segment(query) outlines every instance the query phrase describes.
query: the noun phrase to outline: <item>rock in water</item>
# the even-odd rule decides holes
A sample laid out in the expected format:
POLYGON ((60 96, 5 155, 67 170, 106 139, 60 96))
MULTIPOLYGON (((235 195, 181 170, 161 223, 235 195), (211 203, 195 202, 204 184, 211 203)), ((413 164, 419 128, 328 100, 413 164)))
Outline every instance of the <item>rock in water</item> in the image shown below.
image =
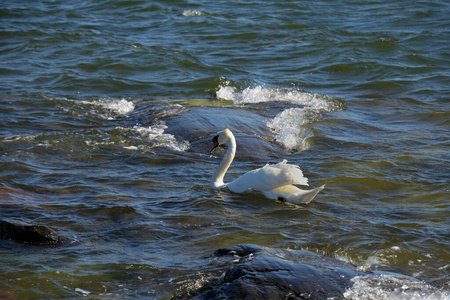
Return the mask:
POLYGON ((35 225, 25 225, 12 223, 5 221, 0 221, 0 239, 12 240, 24 244, 44 246, 47 245, 54 246, 63 244, 68 241, 66 238, 59 235, 53 230, 45 226, 35 225))
POLYGON ((313 299, 342 298, 346 288, 351 287, 351 278, 364 274, 355 270, 353 266, 324 256, 307 251, 295 251, 271 249, 253 245, 241 245, 217 250, 214 256, 229 256, 234 260, 240 261, 232 267, 219 279, 206 285, 188 296, 181 298, 194 299, 313 299))
MULTIPOLYGON (((263 160, 274 157, 278 158, 289 153, 280 145, 275 143, 273 135, 269 130, 266 125, 268 118, 261 115, 254 111, 244 109, 217 107, 195 107, 191 106, 189 110, 179 115, 172 117, 168 117, 164 119, 168 127, 167 132, 174 135, 178 140, 188 140, 191 147, 189 151, 197 153, 210 154, 212 138, 216 135, 218 131, 227 128, 234 132, 238 145, 235 160, 263 160)), ((220 156, 220 148, 216 155, 220 156)))

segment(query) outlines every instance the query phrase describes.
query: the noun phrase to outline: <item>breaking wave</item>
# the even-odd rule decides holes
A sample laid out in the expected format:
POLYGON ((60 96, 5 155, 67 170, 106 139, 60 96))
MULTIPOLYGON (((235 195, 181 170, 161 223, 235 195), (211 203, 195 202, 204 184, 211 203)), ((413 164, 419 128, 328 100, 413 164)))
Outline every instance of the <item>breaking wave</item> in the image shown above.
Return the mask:
POLYGON ((436 300, 450 299, 450 293, 446 291, 430 285, 422 281, 407 277, 403 277, 386 274, 371 274, 371 275, 352 277, 353 286, 347 290, 344 294, 345 299, 382 299, 405 300, 417 300, 421 299, 436 300))
MULTIPOLYGON (((148 141, 151 148, 168 148, 177 151, 187 151, 190 147, 190 143, 187 141, 178 141, 173 134, 169 134, 164 132, 168 127, 164 123, 160 122, 160 123, 149 126, 148 127, 138 126, 137 125, 131 128, 118 127, 118 129, 128 134, 137 135, 144 139, 148 141)), ((124 149, 134 150, 139 148, 134 146, 133 146, 124 147, 124 149)))
POLYGON ((287 102, 295 105, 299 105, 316 110, 325 111, 334 111, 340 109, 341 104, 336 101, 332 98, 321 94, 316 94, 293 89, 279 88, 268 88, 263 86, 249 87, 242 90, 229 86, 220 86, 218 91, 216 93, 217 98, 232 101, 237 104, 259 103, 266 102, 287 102))
POLYGON ((106 119, 114 119, 114 115, 123 115, 127 114, 131 112, 135 109, 135 104, 131 101, 124 99, 100 99, 93 101, 81 101, 82 104, 85 104, 100 108, 108 113, 103 115, 106 119))
POLYGON ((185 17, 189 17, 202 16, 206 14, 200 11, 194 10, 190 10, 190 9, 188 10, 184 10, 182 14, 185 17))
POLYGON ((268 88, 263 86, 249 87, 242 89, 230 86, 220 86, 215 96, 219 99, 231 101, 236 104, 276 103, 287 103, 293 106, 283 110, 265 124, 275 134, 275 140, 286 148, 293 151, 300 151, 308 149, 310 146, 308 140, 314 136, 310 125, 315 122, 323 119, 323 113, 338 111, 344 109, 344 104, 338 100, 325 95, 306 92, 293 89, 279 88, 268 88))

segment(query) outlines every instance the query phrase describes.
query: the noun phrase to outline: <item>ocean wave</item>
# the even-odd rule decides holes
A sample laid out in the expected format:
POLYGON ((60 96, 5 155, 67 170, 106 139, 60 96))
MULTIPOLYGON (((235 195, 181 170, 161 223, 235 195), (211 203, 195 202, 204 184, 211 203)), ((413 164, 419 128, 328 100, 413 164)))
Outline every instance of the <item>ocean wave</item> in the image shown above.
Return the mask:
POLYGON ((128 114, 135 110, 135 104, 130 100, 114 98, 102 98, 94 100, 80 100, 72 99, 64 97, 55 98, 45 97, 44 95, 44 99, 55 102, 57 106, 66 112, 82 117, 85 117, 89 115, 97 116, 103 119, 112 120, 119 116, 128 114), (86 107, 90 108, 88 111, 86 107))
POLYGON ((353 286, 347 290, 344 294, 345 299, 396 299, 407 300, 431 299, 435 300, 442 299, 449 299, 450 295, 450 292, 438 288, 416 279, 408 277, 403 277, 385 274, 372 274, 364 276, 358 276, 351 279, 353 286))
POLYGON ((309 109, 303 108, 290 108, 283 111, 269 121, 267 122, 267 126, 274 132, 276 141, 289 149, 294 149, 298 151, 309 149, 308 139, 314 135, 311 129, 308 125, 315 121, 322 119, 322 115, 309 109))
MULTIPOLYGON (((168 127, 162 122, 146 127, 136 125, 131 128, 118 127, 116 128, 128 134, 136 135, 137 133, 140 137, 149 141, 151 148, 168 148, 177 151, 187 151, 190 147, 190 143, 187 141, 178 141, 173 134, 164 133, 168 127)), ((123 148, 135 151, 136 147, 131 147, 127 146, 123 148)))
POLYGON ((179 104, 175 104, 167 103, 165 105, 155 108, 155 110, 154 115, 155 119, 159 119, 163 118, 172 117, 188 111, 188 107, 179 104))
POLYGON ((283 110, 265 124, 275 134, 275 140, 289 150, 298 151, 303 151, 310 147, 309 139, 314 136, 311 128, 311 124, 323 119, 323 113, 338 111, 344 109, 344 104, 336 99, 320 94, 311 93, 287 88, 268 88, 263 86, 249 87, 242 89, 230 86, 220 86, 216 94, 217 98, 224 100, 232 101, 237 104, 277 103, 287 103, 295 106, 283 110))
POLYGON ((293 89, 281 88, 268 88, 263 86, 249 87, 242 90, 235 87, 227 86, 219 86, 219 89, 216 93, 217 98, 224 100, 232 101, 237 104, 257 103, 268 102, 287 102, 295 105, 299 105, 317 110, 329 112, 341 109, 342 105, 334 99, 325 95, 306 92, 293 89))
MULTIPOLYGON (((131 112, 135 109, 135 104, 131 101, 129 101, 125 99, 107 99, 103 98, 98 100, 92 101, 81 101, 81 103, 98 107, 106 111, 115 115, 123 115, 127 114, 131 112)), ((112 120, 113 116, 109 115, 105 117, 112 120)))
POLYGON ((184 10, 182 14, 185 17, 189 17, 202 16, 206 14, 200 11, 194 10, 190 10, 190 9, 188 10, 184 10))

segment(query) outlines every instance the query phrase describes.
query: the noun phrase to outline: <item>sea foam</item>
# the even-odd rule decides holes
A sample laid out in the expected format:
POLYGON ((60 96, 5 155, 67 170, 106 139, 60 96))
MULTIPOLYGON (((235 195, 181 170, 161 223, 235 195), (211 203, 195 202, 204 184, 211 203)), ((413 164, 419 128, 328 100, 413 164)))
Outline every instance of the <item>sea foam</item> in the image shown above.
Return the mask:
MULTIPOLYGON (((131 112, 135 109, 135 106, 133 102, 125 99, 98 99, 100 100, 92 101, 84 101, 83 103, 91 105, 102 108, 110 113, 121 115, 127 114, 131 112)), ((112 117, 113 116, 109 116, 106 118, 111 119, 112 117)))
POLYGON ((201 16, 206 14, 200 11, 194 10, 189 10, 191 9, 183 11, 182 15, 185 17, 188 17, 201 16))
POLYGON ((76 115, 80 117, 85 117, 89 115, 93 115, 101 117, 101 118, 111 120, 120 115, 124 115, 132 112, 135 108, 135 104, 130 100, 114 98, 102 98, 94 100, 80 100, 62 97, 60 98, 55 98, 45 97, 47 100, 56 102, 58 107, 67 112, 76 115))
POLYGON ((220 86, 218 91, 216 93, 217 98, 232 101, 237 104, 272 102, 288 102, 292 104, 299 105, 312 108, 317 110, 332 111, 336 110, 338 108, 338 104, 331 98, 324 95, 306 92, 293 89, 279 88, 270 88, 262 86, 248 87, 242 90, 228 86, 220 86))
POLYGON ((310 145, 308 141, 313 135, 311 128, 311 124, 319 120, 323 119, 323 113, 337 111, 343 109, 343 104, 335 99, 321 94, 317 94, 286 88, 270 88, 262 86, 248 87, 244 89, 228 86, 220 86, 216 93, 217 99, 232 101, 237 104, 242 104, 271 103, 281 103, 290 104, 289 108, 285 109, 268 121, 266 125, 275 134, 275 140, 289 150, 300 151, 308 149, 310 145))
POLYGON ((308 124, 322 118, 322 116, 310 109, 304 108, 290 108, 283 111, 276 116, 271 120, 267 122, 267 126, 275 133, 275 140, 289 149, 295 149, 298 151, 309 149, 308 139, 313 136, 313 132, 308 124))
POLYGON ((344 294, 345 299, 382 299, 405 300, 415 300, 424 299, 433 300, 450 299, 450 293, 446 291, 430 285, 422 281, 414 279, 415 278, 397 276, 385 274, 371 274, 364 276, 358 276, 351 279, 353 284, 351 288, 347 289, 344 294))
POLYGON ((130 134, 138 134, 142 138, 147 139, 151 148, 168 148, 177 151, 187 151, 190 147, 189 141, 178 141, 173 134, 169 134, 164 131, 168 128, 163 122, 146 127, 140 126, 135 126, 131 128, 126 128, 120 127, 116 128, 130 134))

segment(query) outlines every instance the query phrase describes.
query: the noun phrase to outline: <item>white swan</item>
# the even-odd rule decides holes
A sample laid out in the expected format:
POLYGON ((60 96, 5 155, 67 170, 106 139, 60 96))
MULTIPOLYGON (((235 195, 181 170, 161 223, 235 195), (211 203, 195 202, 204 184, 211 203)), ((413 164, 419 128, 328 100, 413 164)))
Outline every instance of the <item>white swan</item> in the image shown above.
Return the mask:
POLYGON ((308 180, 303 174, 299 167, 291 164, 287 164, 286 160, 274 165, 267 165, 263 167, 249 172, 243 175, 229 183, 225 184, 223 180, 225 174, 234 159, 236 148, 236 143, 234 135, 229 129, 222 130, 213 139, 214 144, 211 153, 220 145, 226 144, 228 149, 219 166, 216 170, 211 180, 211 187, 216 190, 219 190, 226 187, 232 192, 241 193, 251 190, 260 191, 267 197, 271 199, 280 200, 296 204, 306 204, 312 201, 317 194, 326 186, 324 185, 312 190, 302 190, 293 185, 295 184, 302 185, 308 185, 308 180))

